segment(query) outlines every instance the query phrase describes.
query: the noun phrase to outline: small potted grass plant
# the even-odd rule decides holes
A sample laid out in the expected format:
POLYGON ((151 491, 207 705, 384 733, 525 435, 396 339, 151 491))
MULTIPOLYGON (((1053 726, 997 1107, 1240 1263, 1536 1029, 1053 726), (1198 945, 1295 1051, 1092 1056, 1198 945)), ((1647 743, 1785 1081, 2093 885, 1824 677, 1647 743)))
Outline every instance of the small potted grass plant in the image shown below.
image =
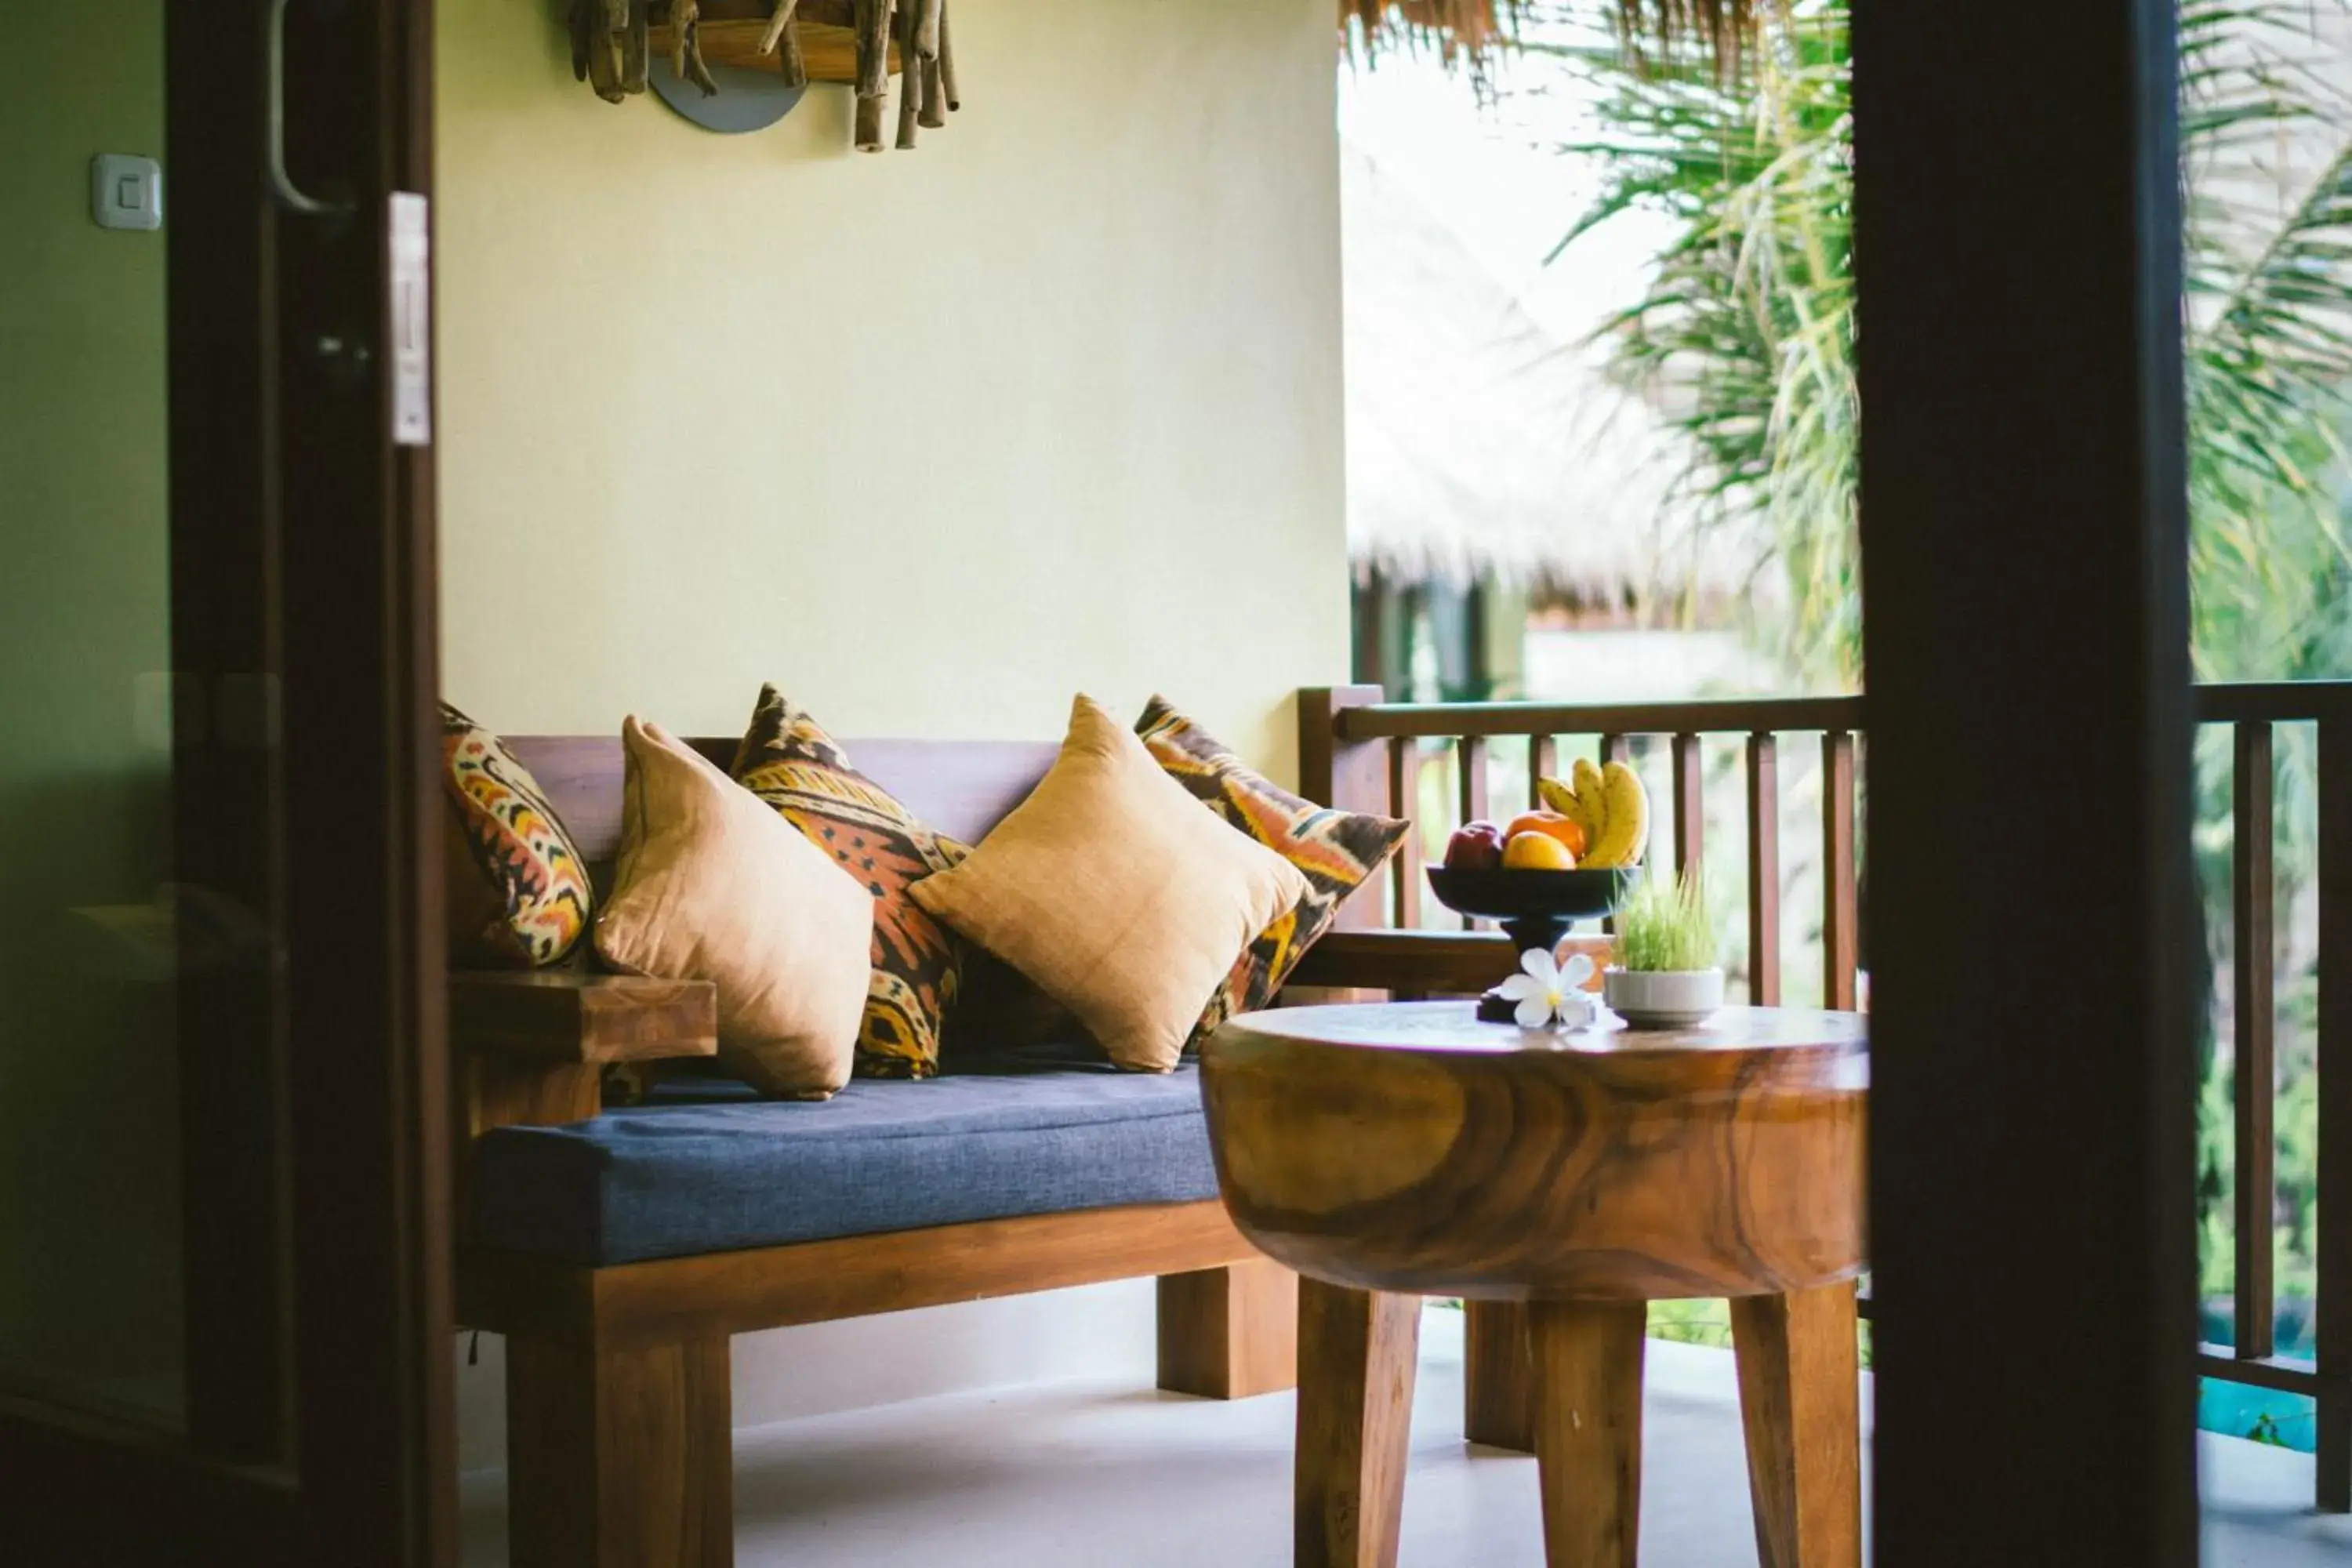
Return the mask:
POLYGON ((1644 878, 1615 916, 1617 961, 1603 975, 1604 1001, 1633 1028, 1684 1027, 1702 1021, 1723 1005, 1724 973, 1718 964, 1717 937, 1702 883, 1692 876, 1669 880, 1654 874, 1644 878))

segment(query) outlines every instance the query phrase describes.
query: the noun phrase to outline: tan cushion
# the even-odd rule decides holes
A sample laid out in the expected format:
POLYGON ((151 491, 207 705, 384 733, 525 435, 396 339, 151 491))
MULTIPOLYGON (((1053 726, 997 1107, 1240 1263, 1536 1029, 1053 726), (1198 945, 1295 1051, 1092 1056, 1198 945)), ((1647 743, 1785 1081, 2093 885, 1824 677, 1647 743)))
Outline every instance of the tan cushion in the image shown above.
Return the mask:
POLYGON ((1244 947, 1306 894, 1306 880, 1289 862, 1208 811, 1160 767, 1133 733, 1084 695, 1076 698, 1061 754, 1038 787, 957 867, 913 883, 915 900, 956 931, 1006 961, 1073 1013, 1122 1067, 1163 1072, 1176 1066, 1188 1033, 1244 947))
POLYGON ((625 769, 623 834, 614 889, 595 920, 595 948, 604 961, 625 973, 716 983, 720 1064, 771 1095, 824 1099, 847 1081, 867 989, 874 900, 862 886, 780 816, 668 732, 631 717, 623 727, 625 769))

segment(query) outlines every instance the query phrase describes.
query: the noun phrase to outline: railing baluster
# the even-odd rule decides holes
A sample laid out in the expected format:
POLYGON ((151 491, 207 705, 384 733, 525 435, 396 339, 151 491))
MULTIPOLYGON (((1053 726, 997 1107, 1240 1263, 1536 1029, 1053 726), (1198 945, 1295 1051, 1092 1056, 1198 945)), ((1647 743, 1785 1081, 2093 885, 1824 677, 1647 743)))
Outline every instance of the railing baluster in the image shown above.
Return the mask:
MULTIPOLYGON (((2352 680, 2200 685, 2193 694, 2200 721, 2242 726, 2235 739, 2242 854, 2233 871, 2232 904, 2239 936, 2235 1008, 2242 1074, 2234 1134, 2239 1153, 2239 1331, 2235 1348, 2208 1346, 2198 1361, 2201 1375, 2316 1397, 2316 1500, 2324 1510, 2352 1511, 2352 680), (2261 1194, 2276 1181, 2275 1150, 2256 1120, 2275 1111, 2274 1007, 2247 991, 2273 984, 2254 955, 2267 950, 2277 963, 2277 897, 2259 860, 2270 836, 2244 819, 2258 800, 2275 814, 2275 742, 2242 727, 2317 722, 2319 830, 2314 884, 2318 912, 2316 1068, 2318 1141, 2315 1359, 2280 1361, 2272 1331, 2278 1280, 2260 1279, 2273 1243, 2261 1194), (2253 1058, 2267 1047, 2273 1055, 2269 1069, 2253 1058), (2248 786, 2269 776, 2272 792, 2248 786), (2257 926, 2271 921, 2267 944, 2257 926), (2248 753, 2269 743, 2270 756, 2248 753)), ((1863 704, 1857 697, 1697 703, 1347 705, 1332 712, 1332 729, 1341 741, 1389 741, 1391 797, 1398 815, 1420 816, 1417 767, 1435 762, 1436 749, 1416 762, 1414 737, 1426 737, 1460 750, 1463 736, 1528 737, 1531 773, 1540 773, 1548 737, 1600 735, 1601 760, 1631 761, 1630 736, 1748 735, 1752 1000, 1769 1001, 1781 976, 1755 955, 1779 951, 1777 918, 1759 919, 1759 901, 1776 899, 1778 877, 1757 874, 1756 859, 1778 850, 1776 733, 1823 734, 1824 996, 1832 1006, 1854 1005, 1859 976, 1856 792, 1863 704)), ((1398 858, 1392 891, 1400 924, 1417 921, 1422 863, 1417 842, 1398 858)))
POLYGON ((2264 1359, 2274 1352, 2273 1217, 2275 1192, 2273 1021, 2273 808, 2274 766, 2273 728, 2268 722, 2243 722, 2233 727, 2232 948, 2234 1044, 2235 1292, 2234 1354, 2242 1359, 2264 1359))
POLYGON ((1557 773, 1556 738, 1547 734, 1530 736, 1528 740, 1528 803, 1529 809, 1542 809, 1546 805, 1538 781, 1557 773))
MULTIPOLYGON (((1630 762, 1630 748, 1628 738, 1621 733, 1603 733, 1599 739, 1599 759, 1604 765, 1609 762, 1630 762)), ((1615 919, 1612 916, 1604 919, 1601 925, 1604 931, 1613 937, 1617 929, 1615 919)))
POLYGON ((1748 879, 1749 998, 1752 1005, 1778 1005, 1780 996, 1779 807, 1776 737, 1767 731, 1750 735, 1747 750, 1748 879))
MULTIPOLYGON (((1484 736, 1465 735, 1456 740, 1459 825, 1489 816, 1486 740, 1484 736)), ((1477 930, 1480 922, 1475 916, 1462 916, 1463 930, 1477 930)))
POLYGON ((1701 742, 1698 734, 1686 732, 1675 735, 1672 742, 1672 763, 1675 863, 1678 874, 1694 879, 1703 875, 1705 822, 1701 742))
POLYGON ((1830 731, 1823 735, 1823 918, 1824 1006, 1833 1009, 1853 1009, 1857 1004, 1858 897, 1854 827, 1854 746, 1851 731, 1830 731))
POLYGON ((1392 924, 1401 929, 1417 930, 1420 922, 1423 850, 1419 800, 1419 742, 1413 737, 1392 737, 1389 742, 1389 815, 1407 820, 1412 826, 1391 860, 1392 924))
POLYGON ((2322 717, 2318 723, 2317 963, 2318 1005, 2315 1052, 2318 1137, 2316 1190, 2318 1229, 2315 1276, 2315 1363, 2323 1382, 2317 1396, 2315 1447, 2317 1507, 2326 1511, 2352 1511, 2352 719, 2322 717))

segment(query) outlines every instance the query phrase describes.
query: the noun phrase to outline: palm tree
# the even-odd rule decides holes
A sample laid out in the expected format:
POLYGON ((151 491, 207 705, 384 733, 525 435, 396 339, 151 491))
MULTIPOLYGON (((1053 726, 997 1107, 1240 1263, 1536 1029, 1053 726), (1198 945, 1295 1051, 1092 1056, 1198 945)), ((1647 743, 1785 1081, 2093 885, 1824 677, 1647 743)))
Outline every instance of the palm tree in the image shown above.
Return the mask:
MULTIPOLYGON (((1645 294, 1603 325, 1617 374, 1670 412, 1688 442, 1680 489, 1703 519, 1768 521, 1787 587, 1786 608, 1761 630, 1799 676, 1851 687, 1860 679, 1859 593, 1855 520, 1859 406, 1854 374, 1848 0, 1755 7, 1759 34, 1734 71, 1702 47, 1631 47, 1616 4, 1573 0, 1527 17, 1524 47, 1559 60, 1588 93, 1595 133, 1560 149, 1600 163, 1603 189, 1562 240, 1562 250, 1629 212, 1664 214, 1674 229, 1645 294)), ((2352 375, 2352 107, 2330 81, 2326 23, 2352 23, 2345 0, 2187 0, 2179 12, 2193 595, 2197 666, 2209 678, 2352 672, 2352 574, 2338 513, 2352 375), (2297 152, 2292 170, 2277 167, 2280 148, 2297 152)))
MULTIPOLYGON (((1580 87, 1594 130, 1561 151, 1598 161, 1603 186, 1561 242, 1563 249, 1631 212, 1664 215, 1669 234, 1646 291, 1601 327, 1616 375, 1669 413, 1687 441, 1679 489, 1704 522, 1767 527, 1788 592, 1759 632, 1800 680, 1854 688, 1861 679, 1856 510, 1860 406, 1855 382, 1848 0, 1752 6, 1757 29, 1738 69, 1703 47, 1635 41, 1615 0, 1572 0, 1524 19, 1526 47, 1558 59, 1580 87)), ((2352 553, 2347 544, 2347 433, 2352 424, 2352 0, 2182 0, 2179 16, 2192 655, 2201 679, 2299 679, 2352 675, 2352 553)), ((2281 951, 2278 961, 2283 1295, 2308 1288, 2315 1119, 2311 1054, 2312 954, 2281 951)), ((2206 1289, 2228 1289, 2229 1063, 2209 1040, 2200 1139, 2206 1289)), ((2225 735, 2200 745, 2198 853, 2214 962, 2229 963, 2230 773, 2225 735)), ((2307 897, 2316 783, 2306 734, 2280 735, 2281 900, 2307 897)))

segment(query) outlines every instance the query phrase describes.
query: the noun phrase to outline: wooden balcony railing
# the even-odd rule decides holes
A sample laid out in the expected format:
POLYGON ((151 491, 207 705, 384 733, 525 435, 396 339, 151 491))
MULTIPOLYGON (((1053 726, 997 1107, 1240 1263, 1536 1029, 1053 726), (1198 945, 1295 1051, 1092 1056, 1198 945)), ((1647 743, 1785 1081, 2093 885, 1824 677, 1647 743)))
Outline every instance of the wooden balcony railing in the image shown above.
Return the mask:
MULTIPOLYGON (((2333 1512, 2352 1510, 2352 681, 2204 685, 2194 695, 2199 724, 2231 727, 2234 841, 2231 880, 2235 1283, 2233 1343, 2200 1345, 2195 1357, 2200 1375, 2311 1396, 2316 1403, 2317 1505, 2333 1512), (2315 1354, 2310 1360, 2276 1354, 2273 1258, 2276 1193, 2274 958, 2277 927, 2273 844, 2276 780, 2275 725, 2315 726, 2318 809, 2315 865, 2318 1018, 2315 1042, 2318 1110, 2315 1354)), ((1652 840, 1677 869, 1705 867, 1707 856, 1703 737, 1735 736, 1743 742, 1748 990, 1754 1003, 1776 1004, 1782 994, 1780 747, 1784 736, 1816 735, 1821 749, 1822 992, 1826 1006, 1853 1007, 1862 993, 1855 763, 1866 701, 1863 697, 1631 704, 1486 703, 1419 705, 1384 703, 1376 687, 1312 689, 1300 694, 1300 770, 1305 793, 1339 807, 1419 818, 1419 773, 1433 742, 1453 755, 1456 822, 1496 814, 1488 782, 1497 746, 1525 757, 1528 780, 1557 770, 1562 739, 1596 738, 1601 756, 1625 758, 1636 738, 1664 742, 1672 769, 1668 805, 1652 840)), ((1345 912, 1324 966, 1310 953, 1301 982, 1365 985, 1368 973, 1406 994, 1480 989, 1510 965, 1499 935, 1423 933, 1421 834, 1398 856, 1385 886, 1361 889, 1345 912)))

